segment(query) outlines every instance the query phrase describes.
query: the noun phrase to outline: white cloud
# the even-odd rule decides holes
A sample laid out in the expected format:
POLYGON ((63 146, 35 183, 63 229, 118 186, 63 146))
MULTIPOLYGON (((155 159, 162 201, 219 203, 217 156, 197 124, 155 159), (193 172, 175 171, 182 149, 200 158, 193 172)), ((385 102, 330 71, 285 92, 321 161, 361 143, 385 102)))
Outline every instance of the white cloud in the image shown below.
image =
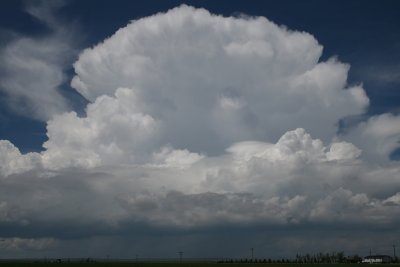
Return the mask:
POLYGON ((77 74, 72 83, 82 94, 94 102, 87 107, 86 117, 79 118, 75 113, 63 114, 47 122, 49 140, 45 143, 44 164, 47 168, 54 169, 70 166, 92 167, 101 165, 139 163, 151 162, 151 156, 167 146, 190 153, 213 155, 221 154, 233 143, 250 140, 274 141, 287 131, 300 126, 326 142, 335 136, 337 122, 341 117, 361 113, 368 103, 368 99, 361 87, 349 88, 345 90, 348 66, 334 60, 318 63, 321 48, 313 37, 307 33, 292 32, 277 26, 264 18, 225 18, 213 15, 204 10, 183 6, 167 12, 133 22, 102 43, 91 49, 85 49, 74 66, 77 74), (261 57, 252 53, 237 52, 242 44, 256 50, 266 46, 275 56, 261 57))
POLYGON ((7 45, 0 50, 0 59, 2 63, 0 67, 0 89, 8 98, 7 105, 14 111, 22 115, 35 118, 44 121, 48 120, 55 114, 64 112, 70 109, 68 102, 59 91, 59 86, 66 80, 65 71, 71 63, 71 59, 76 53, 72 46, 72 40, 75 33, 72 25, 66 26, 59 22, 53 13, 61 1, 47 2, 43 1, 28 5, 27 12, 41 21, 51 30, 51 33, 38 37, 28 37, 18 36, 14 39, 8 42, 7 45))
POLYGON ((75 112, 66 113, 56 116, 52 120, 48 121, 47 129, 47 133, 49 140, 44 143, 43 162, 46 167, 50 169, 57 169, 71 166, 82 167, 92 167, 103 165, 146 162, 150 156, 152 149, 157 144, 158 126, 159 122, 148 115, 141 113, 138 107, 141 104, 136 95, 132 90, 120 88, 116 92, 115 97, 103 96, 97 98, 95 102, 88 105, 86 110, 87 116, 83 118, 78 117, 75 112))
POLYGON ((362 114, 369 101, 360 85, 348 88, 346 83, 349 66, 334 59, 318 63, 322 48, 311 35, 282 28, 263 18, 229 18, 213 15, 205 10, 182 6, 170 11, 132 22, 102 43, 83 51, 75 65, 76 75, 71 84, 92 102, 87 106, 85 115, 80 117, 74 112, 58 114, 46 123, 48 139, 44 144, 44 152, 23 155, 8 141, 0 141, 0 223, 24 222, 28 230, 39 225, 54 225, 53 235, 57 235, 67 223, 77 235, 89 236, 128 231, 129 227, 142 226, 161 229, 195 229, 228 225, 240 226, 261 225, 272 227, 289 227, 336 223, 340 225, 393 227, 398 221, 399 164, 387 160, 388 154, 396 148, 400 130, 397 116, 385 114, 362 123, 345 135, 337 136, 337 122, 347 116, 362 114), (22 192, 17 198, 9 193, 15 190, 22 192), (97 225, 95 229, 86 230, 88 225, 97 225))
MULTIPOLYGON (((270 229, 305 229, 298 241, 307 239, 311 233, 306 233, 310 223, 318 232, 318 226, 335 224, 335 230, 329 236, 333 237, 344 227, 357 227, 357 233, 375 227, 393 228, 398 225, 399 212, 396 193, 400 187, 397 177, 398 168, 378 168, 353 157, 342 157, 340 152, 336 152, 332 160, 328 156, 335 145, 347 147, 343 142, 325 146, 319 139, 314 139, 301 128, 287 133, 277 143, 243 142, 232 145, 224 154, 217 157, 202 156, 183 150, 174 150, 168 146, 152 156, 151 164, 134 164, 94 167, 86 170, 66 168, 54 171, 47 176, 46 171, 19 173, 0 180, 0 223, 25 236, 33 231, 36 237, 62 239, 58 242, 63 247, 69 242, 75 242, 73 247, 81 247, 82 238, 92 238, 104 240, 105 236, 128 236, 137 230, 141 235, 133 234, 136 241, 150 232, 169 231, 184 231, 190 235, 197 232, 231 227, 233 235, 237 234, 234 229, 270 229), (19 192, 17 197, 14 192, 19 192)), ((332 240, 326 247, 330 249, 338 243, 332 240)), ((20 244, 22 251, 32 249, 20 244)), ((67 256, 74 252, 66 246, 67 256)), ((109 247, 106 253, 118 253, 109 247)), ((358 151, 354 146, 349 145, 350 151, 358 151)), ((181 235, 171 240, 183 240, 181 235)), ((276 241, 286 238, 281 235, 276 241)), ((169 248, 167 242, 160 243, 169 248)))
POLYGON ((312 220, 331 222, 344 222, 349 223, 353 221, 360 221, 360 215, 365 219, 364 214, 369 208, 370 202, 366 194, 353 194, 350 190, 344 189, 340 187, 336 190, 324 198, 317 201, 317 202, 310 212, 310 216, 312 220))
MULTIPOLYGON (((369 223, 390 224, 395 223, 398 213, 395 206, 385 204, 394 202, 393 191, 400 185, 392 175, 396 169, 371 167, 357 158, 360 152, 354 145, 342 142, 325 145, 318 139, 314 139, 302 129, 286 132, 276 143, 242 142, 233 145, 221 156, 211 157, 165 147, 151 156, 150 163, 103 166, 71 170, 67 166, 77 166, 68 162, 63 168, 46 177, 42 172, 14 174, 1 190, 5 192, 11 187, 25 193, 17 200, 9 194, 3 194, 1 213, 3 221, 23 222, 33 225, 42 222, 56 224, 67 221, 74 225, 99 224, 111 229, 120 227, 128 222, 149 224, 153 227, 194 228, 223 224, 246 225, 258 223, 288 226, 313 222, 361 223, 368 218, 369 223), (12 210, 8 203, 14 203, 12 210), (78 210, 74 203, 80 203, 78 210), (9 212, 17 209, 18 213, 9 212), (36 186, 31 188, 31 182, 36 186)), ((61 138, 73 143, 74 139, 67 136, 61 138)), ((76 160, 80 163, 78 159, 84 155, 76 154, 76 160)), ((48 151, 40 156, 49 156, 48 151)))
POLYGON ((77 74, 71 83, 79 92, 92 101, 104 94, 111 96, 121 87, 133 89, 139 101, 138 110, 163 123, 161 131, 162 142, 168 143, 174 147, 200 153, 219 154, 234 142, 249 140, 274 141, 287 131, 300 127, 328 142, 336 134, 336 123, 343 117, 362 113, 368 104, 368 99, 360 86, 346 88, 348 66, 334 59, 318 63, 322 48, 311 35, 303 32, 289 31, 261 17, 253 18, 227 18, 210 14, 207 10, 184 6, 133 22, 118 31, 104 42, 83 51, 74 65, 77 74))
POLYGON ((330 160, 346 160, 358 158, 361 154, 361 150, 356 147, 351 143, 345 142, 338 142, 332 144, 328 153, 327 154, 327 158, 330 160))
POLYGON ((24 172, 41 166, 41 158, 39 154, 33 153, 21 154, 19 150, 10 142, 6 140, 0 140, 0 174, 7 176, 16 173, 24 172))
POLYGON ((365 158, 373 162, 378 162, 387 161, 393 151, 399 147, 400 143, 400 116, 385 113, 380 115, 372 116, 366 121, 359 124, 345 134, 344 138, 350 141, 354 144, 363 149, 365 158))
POLYGON ((189 167, 196 162, 205 157, 196 153, 192 153, 187 150, 175 150, 170 147, 163 147, 160 151, 154 154, 153 157, 154 163, 158 166, 165 167, 180 168, 184 168, 189 167))
POLYGON ((397 192, 396 194, 383 201, 383 204, 394 205, 400 205, 400 192, 397 192))

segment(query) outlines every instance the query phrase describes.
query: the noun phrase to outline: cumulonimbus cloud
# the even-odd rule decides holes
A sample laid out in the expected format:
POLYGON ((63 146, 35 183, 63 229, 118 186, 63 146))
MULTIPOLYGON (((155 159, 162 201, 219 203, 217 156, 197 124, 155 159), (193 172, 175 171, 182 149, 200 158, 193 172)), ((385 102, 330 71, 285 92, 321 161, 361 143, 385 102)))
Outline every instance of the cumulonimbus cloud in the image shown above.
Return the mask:
POLYGON ((288 130, 302 127, 313 135, 328 141, 336 134, 338 121, 344 117, 363 113, 369 101, 360 85, 347 88, 346 80, 349 66, 334 59, 318 63, 323 47, 308 33, 287 30, 262 17, 250 18, 229 18, 213 15, 203 9, 182 6, 165 13, 134 21, 103 42, 82 52, 74 66, 77 74, 72 81, 72 86, 88 99, 94 102, 101 94, 113 97, 121 87, 133 91, 137 99, 133 104, 138 111, 150 116, 161 123, 161 143, 168 143, 177 148, 186 148, 197 153, 218 154, 234 142, 248 140, 275 141, 288 130))
POLYGON ((110 232, 137 224, 164 228, 193 229, 224 224, 244 226, 256 224, 293 227, 297 225, 338 223, 362 226, 391 227, 398 223, 400 182, 396 178, 400 168, 399 163, 390 161, 388 156, 396 147, 400 132, 397 116, 385 114, 371 118, 342 135, 337 135, 337 123, 345 117, 362 114, 368 106, 369 100, 361 86, 347 86, 348 66, 333 58, 323 62, 319 61, 323 47, 308 33, 287 30, 261 17, 240 18, 212 15, 207 10, 183 6, 132 22, 98 45, 83 51, 74 65, 76 73, 71 85, 90 101, 84 117, 72 112, 55 115, 47 124, 48 138, 41 153, 22 154, 8 141, 0 141, 1 183, 0 191, 16 188, 23 193, 17 200, 10 194, 1 194, 0 222, 18 224, 19 229, 44 224, 60 225, 66 222, 77 228, 96 224, 110 232), (72 208, 73 203, 80 203, 80 209, 72 208), (32 180, 36 186, 31 188, 32 180))

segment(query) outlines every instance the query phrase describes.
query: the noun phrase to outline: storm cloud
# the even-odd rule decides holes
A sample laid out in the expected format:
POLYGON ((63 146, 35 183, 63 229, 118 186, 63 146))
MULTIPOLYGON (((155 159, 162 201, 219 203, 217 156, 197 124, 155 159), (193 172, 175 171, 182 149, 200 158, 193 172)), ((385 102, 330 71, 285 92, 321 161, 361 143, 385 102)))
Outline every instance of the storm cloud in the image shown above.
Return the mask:
POLYGON ((81 52, 74 66, 76 74, 70 84, 90 102, 83 117, 74 112, 57 113, 47 123, 47 139, 42 152, 23 154, 8 140, 0 140, 0 224, 5 241, 0 246, 10 250, 24 246, 32 251, 50 249, 54 254, 79 255, 78 248, 87 247, 86 253, 102 255, 111 249, 106 243, 116 244, 112 253, 126 257, 134 250, 150 257, 146 249, 152 248, 157 255, 169 255, 185 247, 195 256, 217 256, 205 243, 226 244, 227 239, 233 241, 219 252, 224 255, 244 257, 242 251, 252 246, 267 250, 262 256, 290 256, 303 249, 345 249, 357 252, 381 237, 375 233, 379 230, 390 241, 399 222, 400 165, 389 156, 399 146, 400 130, 399 116, 387 114, 372 117, 339 134, 339 121, 352 116, 363 115, 370 101, 361 85, 349 86, 346 78, 350 67, 333 57, 325 61, 320 60, 323 48, 311 34, 290 30, 263 17, 225 17, 211 14, 206 10, 183 5, 166 12, 133 21, 99 44, 81 52), (350 243, 344 236, 358 237, 350 243), (318 239, 323 232, 325 240, 318 239))
POLYGON ((14 32, 7 42, 6 46, 0 50, 0 59, 2 63, 0 67, 0 92, 7 96, 7 101, 3 101, 10 109, 20 115, 44 121, 46 121, 56 114, 71 110, 71 105, 62 93, 61 86, 66 80, 66 72, 77 53, 72 43, 76 38, 77 31, 72 24, 67 25, 54 13, 65 5, 62 1, 54 1, 50 3, 43 1, 31 1, 26 8, 26 12, 45 26, 47 31, 39 36, 26 36, 14 32))

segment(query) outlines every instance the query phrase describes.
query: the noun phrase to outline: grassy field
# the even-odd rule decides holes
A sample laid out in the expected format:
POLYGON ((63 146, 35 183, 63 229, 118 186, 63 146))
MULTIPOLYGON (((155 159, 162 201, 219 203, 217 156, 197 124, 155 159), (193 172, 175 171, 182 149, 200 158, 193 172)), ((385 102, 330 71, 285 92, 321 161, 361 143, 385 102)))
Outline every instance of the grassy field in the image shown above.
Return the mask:
MULTIPOLYGON (((360 264, 304 264, 282 263, 278 264, 270 263, 228 263, 196 262, 93 262, 89 263, 83 262, 65 262, 61 263, 39 262, 27 262, 15 261, 13 262, 0 262, 0 267, 21 267, 19 266, 33 267, 46 266, 44 267, 57 266, 80 267, 129 267, 127 266, 136 267, 175 267, 173 266, 182 267, 219 267, 217 266, 226 267, 294 267, 360 267, 360 264)), ((373 264, 373 267, 400 267, 400 264, 373 264)))

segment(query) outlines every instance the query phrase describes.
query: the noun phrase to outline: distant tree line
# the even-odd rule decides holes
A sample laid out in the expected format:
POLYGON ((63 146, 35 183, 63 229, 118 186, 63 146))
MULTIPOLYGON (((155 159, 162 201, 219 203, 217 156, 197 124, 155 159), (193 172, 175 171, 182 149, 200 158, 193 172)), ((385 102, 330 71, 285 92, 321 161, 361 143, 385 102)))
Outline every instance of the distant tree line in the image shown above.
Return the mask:
POLYGON ((268 258, 270 259, 257 259, 259 258, 252 259, 244 258, 242 259, 227 259, 219 260, 218 263, 294 263, 294 261, 293 260, 285 259, 273 259, 275 260, 268 258))
POLYGON ((298 254, 297 253, 295 262, 298 263, 357 263, 362 261, 362 258, 356 254, 354 255, 349 256, 345 256, 345 253, 342 251, 339 252, 325 253, 320 252, 312 255, 308 253, 304 255, 298 254))
POLYGON ((322 252, 314 254, 297 254, 295 259, 270 259, 272 258, 266 259, 246 259, 248 258, 240 259, 226 259, 218 261, 218 263, 275 263, 273 264, 280 263, 300 263, 298 264, 307 263, 358 263, 362 261, 361 257, 357 255, 346 256, 342 250, 341 252, 323 253, 322 252))

